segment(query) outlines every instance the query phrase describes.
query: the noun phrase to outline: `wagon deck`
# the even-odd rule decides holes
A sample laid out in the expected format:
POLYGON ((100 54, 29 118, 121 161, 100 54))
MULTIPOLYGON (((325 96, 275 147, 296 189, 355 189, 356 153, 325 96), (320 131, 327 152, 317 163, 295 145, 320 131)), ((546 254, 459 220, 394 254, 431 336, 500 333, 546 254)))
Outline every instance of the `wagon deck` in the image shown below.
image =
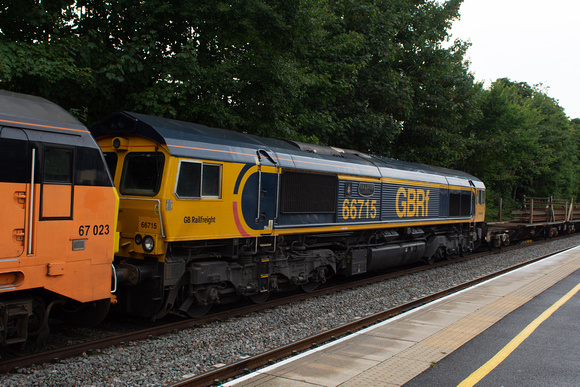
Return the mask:
POLYGON ((535 197, 524 197, 522 209, 512 212, 512 219, 508 221, 494 222, 488 223, 488 241, 493 241, 497 248, 500 239, 502 245, 508 245, 510 240, 517 240, 522 241, 528 239, 545 238, 552 237, 562 234, 574 232, 577 224, 580 220, 580 203, 574 203, 573 199, 568 200, 564 199, 555 199, 552 197, 541 198, 535 197))

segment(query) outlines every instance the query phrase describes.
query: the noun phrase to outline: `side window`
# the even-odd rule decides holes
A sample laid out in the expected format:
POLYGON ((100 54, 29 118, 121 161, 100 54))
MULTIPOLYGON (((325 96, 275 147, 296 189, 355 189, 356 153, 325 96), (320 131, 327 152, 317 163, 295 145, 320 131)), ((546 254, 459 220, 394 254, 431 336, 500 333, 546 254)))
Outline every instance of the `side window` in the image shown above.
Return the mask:
POLYGON ((203 165, 202 184, 202 197, 208 197, 219 198, 221 189, 221 168, 219 165, 205 164, 203 165))
POLYGON ((180 198, 221 198, 221 166, 219 165, 181 160, 179 166, 178 177, 175 190, 175 194, 180 198))
POLYGON ((201 195, 201 163, 197 163, 181 161, 179 167, 179 171, 176 191, 176 195, 181 198, 199 198, 201 195))
MULTIPOLYGON (((85 147, 77 147, 75 150, 75 166, 74 179, 75 185, 98 186, 111 186, 112 184, 110 177, 100 152, 98 149, 85 147)), ((112 155, 116 157, 116 153, 112 155)))
POLYGON ((485 191, 483 190, 478 190, 478 204, 480 205, 484 205, 485 203, 485 191))
POLYGON ((68 184, 72 184, 72 175, 73 153, 72 149, 67 149, 47 147, 44 153, 44 165, 43 182, 47 183, 68 184))
POLYGON ((17 129, 7 128, 0 128, 0 182, 15 182, 22 183, 30 181, 30 158, 29 154, 28 141, 24 131, 17 129))

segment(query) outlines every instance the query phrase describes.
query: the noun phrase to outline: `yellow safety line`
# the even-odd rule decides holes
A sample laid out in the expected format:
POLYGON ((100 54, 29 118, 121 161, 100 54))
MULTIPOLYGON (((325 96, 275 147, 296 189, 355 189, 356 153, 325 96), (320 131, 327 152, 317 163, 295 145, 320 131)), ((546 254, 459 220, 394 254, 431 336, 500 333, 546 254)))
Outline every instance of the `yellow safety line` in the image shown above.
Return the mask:
POLYGON ((494 369, 504 360, 526 339, 549 317, 560 307, 575 295, 580 289, 580 284, 578 284, 568 293, 554 304, 531 323, 491 359, 468 377, 459 384, 458 387, 464 387, 473 386, 482 379, 494 369))

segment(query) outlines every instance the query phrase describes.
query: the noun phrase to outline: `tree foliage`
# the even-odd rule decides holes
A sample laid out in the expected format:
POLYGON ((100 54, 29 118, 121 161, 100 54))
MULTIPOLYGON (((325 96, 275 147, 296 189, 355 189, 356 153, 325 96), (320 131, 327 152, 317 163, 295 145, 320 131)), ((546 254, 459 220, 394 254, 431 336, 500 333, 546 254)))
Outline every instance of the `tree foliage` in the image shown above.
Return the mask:
POLYGON ((379 153, 390 153, 404 122, 413 117, 417 97, 425 99, 439 92, 429 84, 437 82, 446 61, 453 61, 448 67, 461 68, 461 52, 454 56, 441 47, 451 21, 458 16, 459 0, 451 0, 443 4, 433 0, 270 0, 199 0, 195 2, 156 0, 62 0, 52 3, 27 0, 32 17, 28 17, 26 7, 18 7, 16 0, 8 0, 0 14, 2 24, 16 27, 2 30, 2 49, 11 51, 13 59, 26 58, 29 64, 23 67, 17 60, 3 60, 2 87, 41 94, 66 106, 88 109, 88 120, 93 121, 116 109, 135 110, 270 136, 303 139, 379 153), (66 96, 54 90, 59 88, 67 89, 66 96), (44 82, 39 84, 35 78, 39 76, 44 82))
POLYGON ((482 91, 481 109, 483 115, 469 126, 469 135, 473 138, 469 162, 464 167, 485 181, 494 194, 493 198, 520 199, 524 195, 531 196, 568 198, 577 197, 578 193, 579 167, 578 156, 578 127, 573 125, 557 102, 548 96, 541 86, 531 86, 526 83, 518 83, 505 79, 499 79, 491 85, 490 89, 482 91))
POLYGON ((468 44, 459 40, 450 43, 448 33, 452 21, 458 18, 462 0, 249 0, 89 0, 3 0, 0 6, 0 88, 43 96, 69 109, 89 126, 114 110, 129 110, 267 136, 308 141, 465 170, 481 178, 496 196, 519 198, 522 194, 572 196, 578 194, 578 121, 568 119, 559 105, 543 88, 500 78, 487 89, 474 80, 465 57, 468 44))

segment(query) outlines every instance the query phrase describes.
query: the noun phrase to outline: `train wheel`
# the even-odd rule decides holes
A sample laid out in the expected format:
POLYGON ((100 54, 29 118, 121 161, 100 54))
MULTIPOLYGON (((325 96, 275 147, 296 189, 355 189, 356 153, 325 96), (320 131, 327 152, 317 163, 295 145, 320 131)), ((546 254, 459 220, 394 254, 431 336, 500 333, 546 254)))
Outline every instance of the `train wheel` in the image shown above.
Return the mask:
POLYGON ((422 259, 426 264, 431 265, 435 263, 444 259, 449 259, 445 247, 439 247, 433 255, 427 258, 422 259))
POLYGON ((208 313, 211 308, 212 304, 205 305, 201 305, 193 303, 187 310, 186 313, 189 317, 194 318, 199 318, 204 316, 208 313))
MULTIPOLYGON (((214 303, 219 303, 224 300, 220 300, 217 288, 213 287, 207 287, 209 288, 190 289, 187 291, 189 295, 185 295, 179 303, 179 311, 186 314, 192 318, 199 318, 205 316, 209 311, 214 303)), ((187 290, 184 286, 181 290, 185 291, 187 290)))
POLYGON ((254 304, 258 304, 266 302, 269 298, 270 294, 270 292, 261 292, 251 295, 247 296, 248 300, 254 304))
POLYGON ((75 325, 82 327, 90 327, 98 325, 104 320, 108 313, 110 306, 110 299, 106 299, 102 300, 94 301, 87 303, 82 303, 71 301, 59 306, 55 309, 54 316, 56 318, 61 319, 75 325))
POLYGON ((28 333, 29 337, 36 337, 36 342, 39 347, 44 347, 45 343, 50 331, 48 324, 47 311, 45 301, 39 298, 35 298, 33 301, 33 311, 32 315, 28 318, 28 333))
POLYGON ((309 283, 299 285, 303 292, 307 293, 311 292, 317 289, 320 285, 320 283, 318 282, 312 281, 308 282, 309 283))
POLYGON ((45 303, 42 299, 38 298, 34 298, 33 303, 33 309, 32 314, 29 318, 28 323, 28 330, 31 336, 37 335, 39 333, 44 321, 46 317, 46 308, 45 303))

